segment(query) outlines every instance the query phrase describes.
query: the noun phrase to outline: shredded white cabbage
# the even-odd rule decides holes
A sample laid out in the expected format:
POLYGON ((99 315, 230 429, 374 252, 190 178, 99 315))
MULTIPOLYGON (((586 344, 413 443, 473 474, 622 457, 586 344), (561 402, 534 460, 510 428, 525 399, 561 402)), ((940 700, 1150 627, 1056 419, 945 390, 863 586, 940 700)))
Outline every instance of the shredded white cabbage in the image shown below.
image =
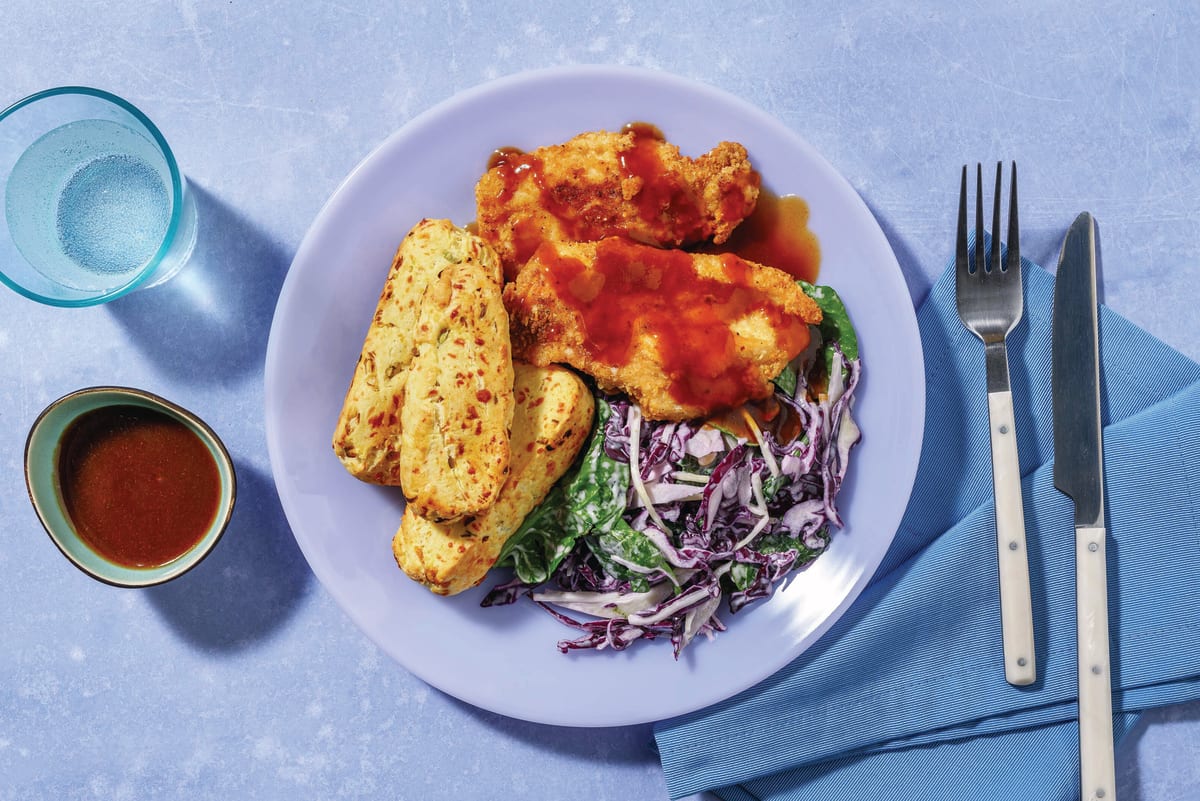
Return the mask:
POLYGON ((655 524, 664 530, 669 530, 669 528, 655 509, 652 501, 641 478, 639 465, 640 445, 641 411, 635 404, 631 404, 629 413, 630 429, 630 466, 631 484, 655 524))
POLYGON ((767 466, 773 477, 778 477, 781 473, 779 466, 771 450, 765 443, 761 430, 753 416, 743 408, 742 413, 744 418, 754 437, 755 443, 758 447, 767 466))
POLYGON ((612 619, 623 619, 634 613, 655 607, 673 593, 674 587, 669 583, 661 583, 651 587, 648 591, 637 593, 621 593, 615 592, 603 593, 553 591, 536 592, 531 596, 534 600, 552 604, 601 618, 612 619))

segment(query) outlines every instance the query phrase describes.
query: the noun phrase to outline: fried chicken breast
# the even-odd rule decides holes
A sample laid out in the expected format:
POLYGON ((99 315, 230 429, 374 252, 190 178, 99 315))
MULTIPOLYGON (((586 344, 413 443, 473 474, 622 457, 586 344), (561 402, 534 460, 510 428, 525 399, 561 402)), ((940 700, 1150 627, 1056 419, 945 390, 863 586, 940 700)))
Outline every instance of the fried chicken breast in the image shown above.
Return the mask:
POLYGON ((617 133, 601 131, 581 134, 562 144, 542 147, 528 153, 501 151, 498 160, 476 184, 477 232, 500 253, 507 280, 512 280, 542 241, 595 241, 615 234, 653 245, 679 247, 704 241, 725 242, 737 224, 754 210, 761 178, 752 168, 743 145, 724 141, 696 160, 688 157, 646 127, 636 127, 617 133))
POLYGON ((809 325, 821 322, 821 310, 787 273, 728 254, 712 255, 660 249, 613 237, 590 243, 543 243, 503 294, 509 314, 514 356, 535 364, 565 363, 593 376, 602 389, 623 391, 635 399, 647 419, 683 420, 701 417, 771 394, 771 380, 809 344, 809 325))

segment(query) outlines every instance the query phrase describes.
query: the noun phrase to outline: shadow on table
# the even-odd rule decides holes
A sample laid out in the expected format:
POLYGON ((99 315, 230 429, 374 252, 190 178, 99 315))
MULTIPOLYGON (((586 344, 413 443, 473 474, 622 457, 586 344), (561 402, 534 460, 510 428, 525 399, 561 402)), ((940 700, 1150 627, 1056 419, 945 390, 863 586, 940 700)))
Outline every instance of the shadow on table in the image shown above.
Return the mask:
POLYGON ((587 728, 566 727, 527 722, 486 711, 448 696, 448 700, 464 712, 505 736, 515 738, 544 750, 573 757, 586 758, 607 764, 654 766, 658 763, 653 744, 652 724, 617 727, 587 728))
POLYGON ((107 305, 114 318, 129 331, 129 339, 173 379, 194 383, 229 382, 261 368, 276 300, 289 264, 288 254, 256 227, 204 189, 192 184, 199 219, 196 249, 179 273, 161 286, 134 292, 107 305))
POLYGON ((154 606, 179 634, 204 649, 218 652, 244 649, 266 638, 286 622, 309 591, 314 578, 289 529, 270 477, 251 467, 237 464, 238 497, 232 519, 221 541, 201 564, 177 579, 147 591, 154 606))

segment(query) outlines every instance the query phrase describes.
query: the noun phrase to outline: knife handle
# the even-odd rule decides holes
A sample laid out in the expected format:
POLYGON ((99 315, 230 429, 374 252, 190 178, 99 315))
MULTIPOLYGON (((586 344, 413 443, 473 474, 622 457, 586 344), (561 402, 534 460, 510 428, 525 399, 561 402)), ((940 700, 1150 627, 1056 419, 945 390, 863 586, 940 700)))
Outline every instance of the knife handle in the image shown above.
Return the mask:
POLYGON ((1079 732, 1081 776, 1081 798, 1085 801, 1115 801, 1115 770, 1108 621, 1105 528, 1101 526, 1076 526, 1076 582, 1079 732))
POLYGON ((1023 686, 1035 682, 1036 670, 1031 595, 1019 465, 1011 390, 988 392, 988 398, 999 575, 999 586, 1005 677, 1013 686, 1023 686))

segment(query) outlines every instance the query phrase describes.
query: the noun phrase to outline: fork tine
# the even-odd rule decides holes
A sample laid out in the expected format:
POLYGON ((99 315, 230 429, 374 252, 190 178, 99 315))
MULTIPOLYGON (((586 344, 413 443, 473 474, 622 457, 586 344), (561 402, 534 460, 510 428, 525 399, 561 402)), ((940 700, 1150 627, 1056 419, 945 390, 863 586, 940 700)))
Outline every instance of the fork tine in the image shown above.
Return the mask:
POLYGON ((981 260, 980 255, 984 240, 984 229, 982 199, 982 172, 981 163, 977 163, 976 210, 976 234, 975 245, 973 249, 975 271, 983 272, 986 264, 981 260))
POLYGON ((988 270, 997 274, 1000 270, 1000 240, 999 236, 1000 226, 1001 192, 1002 162, 997 162, 993 210, 993 219, 990 255, 988 270))
POLYGON ((967 214, 967 165, 964 165, 962 171, 958 216, 957 238, 956 245, 956 272, 960 276, 970 270, 968 247, 967 214))
POLYGON ((1019 232, 1018 225, 1017 174, 1016 164, 1014 160, 1011 170, 1009 211, 1008 246, 1005 262, 1005 269, 1019 272, 1020 266, 1019 232))

